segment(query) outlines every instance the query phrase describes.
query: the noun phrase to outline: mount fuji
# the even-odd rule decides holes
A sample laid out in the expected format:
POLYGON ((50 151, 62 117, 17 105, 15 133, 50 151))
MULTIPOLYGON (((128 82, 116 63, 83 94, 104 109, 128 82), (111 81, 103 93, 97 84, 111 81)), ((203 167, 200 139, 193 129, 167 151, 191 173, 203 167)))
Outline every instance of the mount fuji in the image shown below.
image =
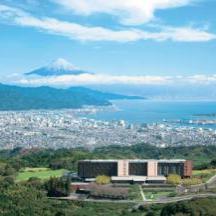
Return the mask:
MULTIPOLYGON (((134 96, 130 96, 118 94, 107 92, 103 92, 96 90, 84 87, 79 86, 67 88, 55 88, 47 86, 41 86, 37 87, 25 86, 27 87, 13 85, 1 84, 0 82, 0 111, 11 110, 24 110, 47 109, 63 109, 80 108, 84 106, 107 106, 113 104, 109 101, 113 100, 130 99, 143 99, 145 98, 134 96)), ((33 75, 40 79, 57 78, 65 75, 78 76, 84 74, 94 74, 84 71, 80 70, 75 67, 70 63, 63 59, 58 59, 47 66, 45 66, 25 74, 25 76, 29 76, 31 80, 33 75)))
POLYGON ((54 76, 72 75, 90 74, 94 74, 89 72, 81 70, 77 68, 69 62, 66 60, 62 58, 60 58, 52 62, 48 66, 42 67, 40 68, 24 74, 27 75, 34 75, 43 77, 54 76))

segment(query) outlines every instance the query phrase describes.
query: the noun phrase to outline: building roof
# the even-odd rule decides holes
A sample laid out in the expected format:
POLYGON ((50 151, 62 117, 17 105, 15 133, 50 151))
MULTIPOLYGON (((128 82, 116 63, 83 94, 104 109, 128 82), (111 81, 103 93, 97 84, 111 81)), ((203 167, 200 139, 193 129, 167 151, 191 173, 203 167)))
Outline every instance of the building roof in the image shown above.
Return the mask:
MULTIPOLYGON (((147 163, 149 161, 154 161, 164 163, 175 163, 184 162, 187 160, 183 159, 163 159, 159 160, 153 159, 122 159, 129 162, 135 162, 140 163, 138 162, 142 163, 146 162, 147 163)), ((117 162, 123 160, 121 159, 106 159, 108 160, 101 159, 97 159, 91 160, 85 159, 87 160, 82 160, 80 161, 89 162, 95 163, 100 162, 117 162)))
POLYGON ((150 181, 166 181, 166 177, 164 176, 149 177, 145 176, 112 176, 111 179, 113 181, 129 181, 140 182, 144 181, 143 182, 147 180, 150 181))

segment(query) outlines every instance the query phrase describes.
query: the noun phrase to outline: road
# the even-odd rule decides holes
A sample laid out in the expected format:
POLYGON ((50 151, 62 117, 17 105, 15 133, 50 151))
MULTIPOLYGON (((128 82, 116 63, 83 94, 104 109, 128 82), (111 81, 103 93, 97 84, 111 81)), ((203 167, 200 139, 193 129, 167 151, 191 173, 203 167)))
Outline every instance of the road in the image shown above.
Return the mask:
MULTIPOLYGON (((88 202, 108 203, 126 203, 143 204, 161 204, 172 203, 182 201, 190 200, 196 198, 200 198, 215 197, 216 199, 216 194, 212 193, 204 193, 202 194, 197 194, 181 196, 177 197, 165 198, 160 200, 150 201, 144 200, 146 201, 139 202, 141 201, 127 200, 100 200, 86 199, 80 200, 79 198, 79 201, 88 202)), ((77 200, 78 202, 78 199, 74 199, 73 197, 64 197, 58 198, 54 197, 50 199, 70 200, 73 201, 77 200)))
POLYGON ((160 204, 160 203, 162 204, 163 203, 167 204, 165 203, 170 203, 189 200, 196 198, 201 198, 216 197, 216 194, 210 193, 204 193, 206 194, 201 194, 189 195, 178 197, 166 198, 162 200, 152 201, 148 203, 155 203, 160 204))

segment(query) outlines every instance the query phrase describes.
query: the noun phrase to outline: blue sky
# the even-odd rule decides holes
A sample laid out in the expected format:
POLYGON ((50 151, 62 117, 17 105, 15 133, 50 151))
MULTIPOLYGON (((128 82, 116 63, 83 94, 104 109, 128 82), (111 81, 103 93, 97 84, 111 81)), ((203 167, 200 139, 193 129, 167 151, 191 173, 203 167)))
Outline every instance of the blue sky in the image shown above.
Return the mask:
POLYGON ((215 12, 216 0, 96 0, 46 0, 42 1, 32 0, 0 0, 0 7, 0 75, 4 77, 16 73, 21 74, 46 64, 60 57, 66 59, 79 68, 96 73, 118 76, 182 76, 191 77, 201 74, 206 79, 215 79, 216 69, 216 19, 215 12))

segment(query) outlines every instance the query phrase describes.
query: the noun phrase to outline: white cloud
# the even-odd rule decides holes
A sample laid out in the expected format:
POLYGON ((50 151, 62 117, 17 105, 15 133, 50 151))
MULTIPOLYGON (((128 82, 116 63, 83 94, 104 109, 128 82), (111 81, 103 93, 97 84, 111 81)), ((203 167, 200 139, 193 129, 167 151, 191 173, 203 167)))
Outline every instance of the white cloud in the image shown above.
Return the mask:
POLYGON ((151 21, 154 17, 155 11, 165 9, 184 6, 188 4, 195 0, 51 0, 57 3, 64 6, 66 8, 71 10, 80 15, 90 15, 96 13, 104 13, 113 15, 119 18, 119 19, 122 24, 126 24, 133 25, 145 23, 151 21))
POLYGON ((187 77, 189 83, 194 84, 216 84, 216 74, 211 75, 197 74, 199 75, 195 75, 187 77))
POLYGON ((1 80, 1 82, 21 85, 32 86, 39 86, 43 85, 54 86, 58 86, 91 85, 110 85, 114 84, 129 85, 198 85, 207 85, 211 84, 216 85, 216 74, 210 75, 198 74, 200 75, 182 76, 152 76, 148 75, 138 76, 126 76, 128 75, 123 76, 102 74, 82 74, 80 75, 67 75, 47 77, 34 76, 14 75, 1 80))
POLYGON ((40 85, 64 85, 69 86, 73 84, 78 85, 87 85, 102 84, 106 85, 113 84, 130 84, 134 85, 139 84, 145 84, 145 85, 154 83, 156 84, 160 84, 167 83, 167 82, 169 78, 167 77, 153 76, 116 76, 101 74, 83 74, 81 75, 76 76, 70 75, 65 75, 57 77, 35 78, 24 78, 19 80, 20 85, 21 84, 40 85))
POLYGON ((33 27, 37 29, 42 30, 50 34, 56 34, 75 40, 73 39, 84 41, 106 41, 125 42, 143 40, 148 40, 163 41, 168 40, 189 42, 208 41, 216 39, 216 35, 208 32, 207 30, 202 28, 184 27, 157 27, 152 31, 145 31, 140 29, 134 28, 129 28, 122 30, 114 30, 106 28, 100 27, 92 27, 81 25, 76 23, 63 21, 52 18, 47 17, 43 18, 39 18, 35 17, 30 14, 23 11, 19 9, 6 6, 0 4, 0 20, 10 24, 18 25, 26 27, 33 27))

